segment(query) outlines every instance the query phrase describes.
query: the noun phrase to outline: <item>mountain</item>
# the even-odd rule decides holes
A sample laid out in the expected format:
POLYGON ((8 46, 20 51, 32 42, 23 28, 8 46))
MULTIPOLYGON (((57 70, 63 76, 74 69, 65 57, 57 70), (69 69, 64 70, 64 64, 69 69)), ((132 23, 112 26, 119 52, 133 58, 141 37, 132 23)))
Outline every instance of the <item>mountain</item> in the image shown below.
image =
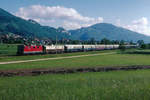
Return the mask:
POLYGON ((46 38, 53 39, 53 41, 56 37, 56 35, 58 39, 65 39, 84 40, 88 40, 92 38, 93 38, 96 40, 100 40, 104 38, 106 38, 112 40, 123 40, 130 41, 132 40, 133 42, 139 40, 143 40, 146 42, 150 42, 150 37, 148 36, 143 35, 136 32, 131 31, 120 27, 115 26, 111 24, 105 23, 96 24, 92 26, 75 30, 72 30, 68 31, 61 27, 57 28, 58 29, 51 27, 47 26, 43 26, 41 25, 37 22, 31 19, 27 20, 17 17, 4 10, 0 8, 0 34, 13 34, 18 35, 24 37, 35 37, 41 39, 48 39, 46 38))
POLYGON ((98 23, 100 24, 96 24, 92 26, 88 27, 75 30, 72 30, 68 31, 70 32, 72 37, 75 39, 86 40, 90 40, 88 39, 94 38, 96 40, 100 40, 104 38, 106 38, 112 40, 120 40, 131 41, 135 41, 133 42, 140 40, 144 40, 146 42, 150 42, 150 37, 148 36, 143 35, 136 32, 131 31, 120 27, 115 26, 111 24, 105 23, 98 23))
POLYGON ((68 38, 71 36, 67 33, 69 32, 64 32, 63 30, 63 32, 55 28, 47 26, 41 26, 40 24, 33 20, 32 19, 26 20, 20 18, 15 16, 0 8, 0 33, 12 33, 25 37, 36 37, 42 39, 42 38, 46 38, 55 39, 57 35, 58 39, 64 38, 68 38))

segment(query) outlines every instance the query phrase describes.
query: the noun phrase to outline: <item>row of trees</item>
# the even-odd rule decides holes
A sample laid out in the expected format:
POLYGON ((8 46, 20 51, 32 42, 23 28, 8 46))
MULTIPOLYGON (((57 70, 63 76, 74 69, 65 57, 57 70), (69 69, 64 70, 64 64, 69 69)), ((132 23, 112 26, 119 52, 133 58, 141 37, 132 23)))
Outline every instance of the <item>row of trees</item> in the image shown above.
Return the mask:
POLYGON ((19 43, 20 44, 24 43, 23 40, 24 38, 21 37, 17 35, 13 34, 4 34, 6 35, 1 34, 0 37, 0 43, 2 44, 3 43, 14 44, 19 43))
POLYGON ((140 48, 143 49, 150 49, 150 43, 146 43, 148 44, 144 43, 144 41, 143 40, 140 40, 136 42, 138 43, 140 48))
MULTIPOLYGON (((41 39, 43 40, 36 38, 30 37, 24 38, 20 36, 14 35, 1 35, 0 38, 0 43, 4 43, 15 44, 23 44, 27 45, 34 44, 43 45, 48 44, 46 45, 57 44, 137 44, 130 41, 127 42, 123 40, 118 41, 120 40, 110 40, 106 38, 102 39, 103 40, 98 41, 93 38, 92 38, 89 40, 78 40, 64 39, 56 40, 58 39, 53 40, 55 39, 41 39)), ((136 42, 144 47, 145 46, 144 44, 143 46, 144 42, 143 40, 138 40, 140 41, 136 42)))

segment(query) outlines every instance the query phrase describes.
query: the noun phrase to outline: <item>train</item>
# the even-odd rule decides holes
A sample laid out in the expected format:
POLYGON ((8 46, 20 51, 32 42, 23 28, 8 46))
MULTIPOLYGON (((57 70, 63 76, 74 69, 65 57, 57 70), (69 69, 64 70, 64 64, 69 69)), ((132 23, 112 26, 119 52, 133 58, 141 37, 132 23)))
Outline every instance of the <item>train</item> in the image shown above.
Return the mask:
MULTIPOLYGON (((37 54, 48 54, 61 53, 76 52, 81 52, 92 51, 107 50, 118 49, 119 47, 119 45, 115 44, 117 45, 80 45, 82 44, 78 45, 74 45, 68 44, 66 45, 29 45, 31 46, 25 45, 18 45, 17 55, 22 55, 37 54)), ((127 48, 134 48, 137 46, 135 45, 126 45, 127 48)))

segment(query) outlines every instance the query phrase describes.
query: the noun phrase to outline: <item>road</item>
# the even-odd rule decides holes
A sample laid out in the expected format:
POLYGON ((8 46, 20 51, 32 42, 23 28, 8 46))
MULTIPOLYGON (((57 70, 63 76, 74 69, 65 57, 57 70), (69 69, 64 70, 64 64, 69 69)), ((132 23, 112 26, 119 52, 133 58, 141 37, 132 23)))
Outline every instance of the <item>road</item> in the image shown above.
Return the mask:
POLYGON ((74 56, 62 57, 49 58, 45 58, 30 60, 26 60, 14 61, 4 62, 0 62, 0 65, 9 64, 14 64, 21 63, 32 62, 39 61, 52 60, 66 59, 73 58, 77 58, 84 57, 93 56, 106 55, 114 54, 117 52, 113 52, 109 53, 105 53, 95 54, 81 55, 74 56))

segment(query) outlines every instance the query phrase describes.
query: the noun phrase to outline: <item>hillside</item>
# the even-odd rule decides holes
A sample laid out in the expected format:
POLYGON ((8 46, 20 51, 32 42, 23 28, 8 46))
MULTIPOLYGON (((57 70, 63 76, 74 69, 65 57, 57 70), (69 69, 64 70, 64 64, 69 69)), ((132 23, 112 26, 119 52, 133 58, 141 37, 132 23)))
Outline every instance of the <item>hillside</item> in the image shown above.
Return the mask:
POLYGON ((119 40, 134 41, 143 40, 146 42, 150 42, 150 37, 148 36, 143 35, 136 32, 131 31, 120 27, 115 26, 111 24, 105 23, 96 24, 92 26, 75 30, 66 31, 64 28, 55 28, 47 26, 43 26, 31 19, 27 20, 17 17, 4 10, 0 8, 0 34, 4 34, 11 33, 25 37, 35 37, 41 39, 45 39, 47 38, 51 39, 55 39, 57 35, 58 39, 62 39, 67 38, 65 39, 83 40, 88 40, 92 38, 93 38, 96 40, 100 40, 104 38, 106 38, 112 40, 119 40))
POLYGON ((101 24, 96 24, 92 26, 86 28, 76 29, 78 30, 73 30, 69 31, 74 39, 87 40, 92 39, 90 38, 95 38, 96 40, 100 40, 104 38, 106 38, 112 40, 121 40, 132 41, 130 40, 134 41, 143 40, 146 42, 150 42, 150 37, 140 34, 136 32, 131 31, 120 27, 115 26, 111 24, 103 23, 99 23, 101 24))
POLYGON ((55 38, 57 34, 58 39, 64 38, 68 38, 70 37, 67 32, 62 32, 52 27, 46 26, 42 26, 36 22, 32 20, 28 20, 28 21, 15 16, 2 9, 0 9, 0 33, 12 33, 25 37, 31 37, 44 38, 48 38, 55 39, 55 38))

